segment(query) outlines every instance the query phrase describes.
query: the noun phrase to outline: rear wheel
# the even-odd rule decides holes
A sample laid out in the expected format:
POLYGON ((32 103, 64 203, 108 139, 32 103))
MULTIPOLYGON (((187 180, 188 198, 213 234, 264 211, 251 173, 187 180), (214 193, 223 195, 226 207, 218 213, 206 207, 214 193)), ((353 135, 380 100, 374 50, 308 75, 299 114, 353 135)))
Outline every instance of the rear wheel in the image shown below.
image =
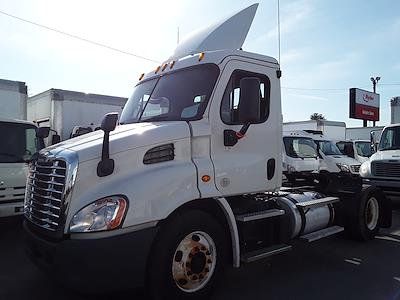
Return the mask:
POLYGON ((211 291, 222 272, 225 261, 227 248, 222 228, 218 222, 210 215, 202 211, 188 211, 168 221, 162 229, 152 251, 149 265, 147 282, 150 293, 154 299, 196 299, 206 297, 211 291))

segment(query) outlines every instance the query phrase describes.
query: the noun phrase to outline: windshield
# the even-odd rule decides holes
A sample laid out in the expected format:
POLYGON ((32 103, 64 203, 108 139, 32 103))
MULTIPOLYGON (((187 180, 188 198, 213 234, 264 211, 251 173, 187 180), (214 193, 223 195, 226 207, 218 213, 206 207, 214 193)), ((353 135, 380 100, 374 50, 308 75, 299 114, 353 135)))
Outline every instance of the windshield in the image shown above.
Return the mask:
POLYGON ((331 141, 329 141, 319 140, 314 142, 317 144, 318 150, 320 150, 326 155, 342 155, 342 154, 336 145, 331 141))
POLYGON ((136 86, 132 95, 127 102, 121 115, 120 124, 133 123, 151 121, 160 121, 197 120, 201 118, 204 112, 218 76, 219 70, 217 66, 212 64, 205 64, 184 69, 155 78, 151 80, 140 83, 136 86))
POLYGON ((371 145, 371 143, 366 141, 364 142, 355 142, 356 150, 358 155, 361 156, 366 157, 370 157, 373 153, 371 145))
POLYGON ((317 157, 316 147, 312 139, 311 138, 299 137, 283 137, 286 154, 288 155, 288 156, 296 158, 313 158, 317 157))
POLYGON ((389 150, 395 150, 400 149, 400 127, 389 127, 391 128, 386 128, 382 134, 380 141, 379 148, 380 151, 389 150))
POLYGON ((34 154, 44 147, 43 139, 36 137, 36 127, 32 125, 8 122, 0 122, 0 135, 2 140, 0 144, 0 163, 5 163, 26 162, 30 160, 34 154))

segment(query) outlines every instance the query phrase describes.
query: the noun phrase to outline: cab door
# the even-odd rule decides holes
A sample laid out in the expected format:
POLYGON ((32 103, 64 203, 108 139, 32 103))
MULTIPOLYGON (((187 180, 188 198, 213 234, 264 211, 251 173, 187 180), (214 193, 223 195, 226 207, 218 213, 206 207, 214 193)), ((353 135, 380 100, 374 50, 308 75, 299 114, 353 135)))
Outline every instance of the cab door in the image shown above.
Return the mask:
POLYGON ((224 196, 265 191, 273 191, 280 187, 282 178, 282 121, 280 97, 280 85, 274 65, 268 66, 252 63, 237 59, 232 59, 224 67, 210 107, 211 139, 211 158, 214 166, 215 186, 224 196), (244 136, 233 146, 227 146, 224 142, 224 131, 231 130, 239 132, 243 125, 239 118, 239 108, 246 104, 246 99, 240 99, 240 80, 249 77, 255 77, 260 79, 260 117, 258 121, 252 123, 244 136))

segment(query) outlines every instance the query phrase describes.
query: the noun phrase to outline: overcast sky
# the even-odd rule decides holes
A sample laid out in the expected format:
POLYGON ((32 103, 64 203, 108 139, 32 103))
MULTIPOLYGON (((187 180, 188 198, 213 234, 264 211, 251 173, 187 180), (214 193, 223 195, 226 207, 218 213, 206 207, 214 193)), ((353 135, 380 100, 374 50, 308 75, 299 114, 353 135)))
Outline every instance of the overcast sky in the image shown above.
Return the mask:
MULTIPOLYGON (((283 71, 282 84, 282 97, 284 121, 306 120, 314 112, 322 113, 330 120, 345 121, 348 126, 362 126, 362 121, 348 119, 348 88, 354 87, 372 90, 371 76, 381 76, 377 91, 381 96, 381 120, 377 125, 384 125, 390 122, 390 98, 400 95, 400 1, 394 0, 371 1, 359 0, 338 0, 334 1, 314 0, 281 0, 281 67, 283 71)), ((179 26, 181 39, 191 31, 206 25, 254 3, 246 0, 193 1, 189 0, 104 1, 98 0, 0 0, 0 11, 74 35, 157 61, 162 61, 171 55, 177 43, 177 30, 179 26)), ((85 92, 128 97, 140 74, 155 69, 156 63, 110 50, 23 22, 0 13, 0 78, 27 82, 30 96, 52 88, 66 89, 85 92)), ((253 24, 243 48, 248 51, 278 57, 277 26, 277 0, 261 1, 253 24)))

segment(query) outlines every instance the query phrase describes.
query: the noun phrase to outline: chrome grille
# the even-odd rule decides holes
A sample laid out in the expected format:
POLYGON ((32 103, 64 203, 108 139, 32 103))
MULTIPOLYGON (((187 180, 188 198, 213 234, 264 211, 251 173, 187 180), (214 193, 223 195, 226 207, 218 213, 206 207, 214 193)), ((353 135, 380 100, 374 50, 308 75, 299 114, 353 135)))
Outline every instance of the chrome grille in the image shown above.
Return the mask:
POLYGON ((372 172, 374 176, 385 177, 400 177, 400 164, 398 163, 384 162, 372 162, 372 172))
POLYGON ((30 167, 27 184, 25 204, 24 208, 25 216, 29 221, 42 228, 52 231, 56 231, 60 224, 61 209, 64 199, 66 175, 67 166, 65 161, 61 160, 53 160, 49 161, 37 161, 30 167))
POLYGON ((351 165, 350 168, 351 168, 351 172, 355 173, 359 173, 360 167, 360 165, 351 165))

